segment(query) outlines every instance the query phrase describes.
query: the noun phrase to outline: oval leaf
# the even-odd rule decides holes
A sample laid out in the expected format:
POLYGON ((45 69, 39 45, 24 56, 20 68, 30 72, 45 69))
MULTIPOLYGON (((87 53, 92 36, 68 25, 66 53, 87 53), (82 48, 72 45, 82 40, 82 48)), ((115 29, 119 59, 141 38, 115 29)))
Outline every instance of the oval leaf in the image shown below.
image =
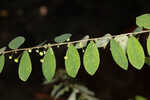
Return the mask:
POLYGON ((64 42, 68 39, 71 39, 69 38, 73 35, 69 33, 65 33, 67 34, 63 34, 59 36, 55 37, 54 41, 55 39, 55 42, 59 43, 64 42))
POLYGON ((92 41, 88 44, 88 45, 84 54, 83 59, 83 63, 86 70, 90 75, 94 75, 98 68, 100 63, 100 60, 98 48, 97 48, 95 43, 92 41))
POLYGON ((147 50, 150 57, 150 33, 147 40, 147 50))
POLYGON ((30 57, 28 52, 26 51, 24 51, 20 61, 19 68, 19 73, 18 71, 19 77, 22 81, 26 81, 29 77, 32 71, 32 66, 30 57))
POLYGON ((8 47, 11 49, 17 49, 18 48, 24 43, 25 39, 24 37, 20 36, 17 37, 9 42, 8 47))
POLYGON ((140 43, 135 37, 131 36, 128 41, 128 43, 127 52, 130 63, 137 69, 139 70, 143 67, 145 60, 145 56, 144 51, 140 43))
POLYGON ((0 57, 0 74, 2 72, 5 62, 5 57, 6 56, 2 55, 0 57))
POLYGON ((143 27, 147 29, 150 29, 150 14, 144 14, 142 15, 137 17, 136 19, 136 23, 139 27, 143 27))
POLYGON ((52 49, 53 48, 49 48, 46 53, 43 60, 45 61, 42 63, 42 70, 43 74, 47 81, 51 81, 55 74, 56 66, 56 61, 54 53, 52 49))
POLYGON ((128 68, 128 61, 124 50, 120 47, 119 43, 117 43, 113 38, 110 43, 110 47, 111 53, 113 57, 113 58, 115 61, 122 69, 127 70, 128 68))
POLYGON ((65 58, 65 67, 68 74, 70 76, 74 78, 75 78, 77 74, 80 67, 80 57, 78 52, 76 48, 72 45, 71 44, 68 48, 65 58))

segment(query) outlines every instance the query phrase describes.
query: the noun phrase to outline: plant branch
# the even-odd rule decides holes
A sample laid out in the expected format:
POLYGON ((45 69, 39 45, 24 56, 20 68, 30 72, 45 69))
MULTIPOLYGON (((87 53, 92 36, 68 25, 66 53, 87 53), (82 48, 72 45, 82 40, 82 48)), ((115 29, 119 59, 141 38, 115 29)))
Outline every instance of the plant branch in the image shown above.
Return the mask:
MULTIPOLYGON (((36 46, 27 48, 23 48, 11 50, 3 51, 5 52, 0 52, 0 54, 7 54, 15 52, 16 53, 17 52, 30 50, 43 48, 47 48, 57 46, 65 45, 79 43, 85 41, 90 41, 100 39, 109 38, 107 37, 100 37, 96 38, 93 38, 82 40, 73 41, 69 42, 57 43, 51 44, 47 44, 40 46, 36 46)), ((150 30, 144 30, 146 31, 135 32, 125 33, 123 34, 110 36, 110 39, 116 37, 116 36, 120 36, 127 35, 125 36, 130 35, 136 35, 150 32, 150 30)))

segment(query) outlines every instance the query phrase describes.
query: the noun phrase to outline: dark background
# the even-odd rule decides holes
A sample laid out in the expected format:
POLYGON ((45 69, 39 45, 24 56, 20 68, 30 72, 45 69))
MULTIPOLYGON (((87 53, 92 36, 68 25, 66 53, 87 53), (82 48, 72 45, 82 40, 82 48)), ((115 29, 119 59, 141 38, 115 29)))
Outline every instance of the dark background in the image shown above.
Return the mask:
MULTIPOLYGON (((81 39, 84 35, 89 35, 92 37, 102 36, 107 33, 111 33, 113 35, 129 32, 136 27, 135 21, 137 16, 145 13, 149 13, 150 9, 150 0, 0 0, 0 46, 2 47, 8 44, 10 40, 17 36, 25 36, 26 40, 24 47, 28 47, 33 46, 45 40, 52 42, 55 36, 65 33, 72 33, 72 37, 71 40, 76 40, 81 39), (46 7, 47 11, 48 11, 46 15, 42 15, 40 11, 41 7, 46 7)), ((101 66, 94 77, 90 77, 86 72, 82 77, 78 76, 83 81, 88 83, 88 87, 96 92, 96 95, 103 100, 128 100, 128 98, 132 98, 136 95, 141 95, 149 97, 150 90, 149 83, 149 69, 146 65, 140 72, 134 69, 129 67, 129 71, 124 71, 117 66, 112 59, 109 49, 102 49, 101 62, 101 66)), ((8 61, 3 71, 0 75, 0 100, 20 100, 18 99, 27 100, 38 100, 35 96, 37 92, 42 92, 43 88, 42 84, 43 78, 41 70, 41 65, 39 61, 39 57, 33 55, 32 63, 33 61, 33 71, 29 79, 26 83, 21 82, 18 77, 17 70, 18 63, 17 65, 12 61, 8 61)), ((65 47, 55 51, 57 59, 57 67, 64 67, 63 61, 63 57, 65 53, 65 47)))

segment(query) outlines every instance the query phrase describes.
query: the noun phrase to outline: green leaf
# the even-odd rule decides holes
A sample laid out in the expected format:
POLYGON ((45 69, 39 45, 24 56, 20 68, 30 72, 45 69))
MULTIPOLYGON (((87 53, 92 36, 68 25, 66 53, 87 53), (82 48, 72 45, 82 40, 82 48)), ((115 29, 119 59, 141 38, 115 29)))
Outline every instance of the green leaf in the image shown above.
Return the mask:
POLYGON ((0 57, 0 73, 1 73, 4 67, 5 61, 5 57, 6 56, 2 55, 0 57))
POLYGON ((88 44, 88 45, 84 54, 83 59, 83 63, 86 70, 90 75, 94 75, 98 68, 100 63, 100 60, 98 48, 97 48, 95 43, 92 41, 88 44))
POLYGON ((143 67, 145 60, 145 56, 144 51, 140 43, 135 37, 131 36, 128 41, 128 45, 127 50, 128 58, 130 62, 133 66, 134 67, 139 70, 143 67))
POLYGON ((150 33, 147 40, 147 50, 150 57, 150 33))
POLYGON ((60 43, 64 42, 68 39, 71 39, 69 38, 73 35, 69 33, 65 33, 67 34, 63 34, 59 36, 55 37, 54 41, 55 39, 55 42, 60 43))
POLYGON ((3 53, 7 48, 5 45, 4 47, 0 48, 0 53, 3 53))
POLYGON ((80 66, 80 57, 78 52, 76 48, 72 45, 71 44, 68 48, 65 58, 65 65, 66 71, 68 74, 70 76, 74 78, 75 78, 79 70, 80 66))
POLYGON ((75 47, 78 49, 82 48, 86 46, 87 46, 88 39, 87 41, 88 38, 89 40, 89 35, 84 36, 81 40, 85 40, 83 41, 82 41, 76 44, 75 47))
POLYGON ((136 19, 136 23, 139 27, 143 27, 147 29, 150 29, 150 14, 144 14, 142 15, 137 17, 136 19))
POLYGON ((28 52, 26 51, 24 51, 22 56, 20 60, 19 69, 19 73, 18 71, 19 77, 22 81, 27 81, 27 80, 29 77, 32 71, 32 66, 30 57, 28 52))
POLYGON ((149 67, 150 65, 150 57, 145 57, 145 62, 149 67))
POLYGON ((126 52, 128 41, 128 36, 124 35, 119 35, 114 38, 119 44, 125 52, 126 52))
POLYGON ((143 30, 143 27, 137 27, 136 30, 135 28, 133 32, 139 32, 143 30))
POLYGON ((11 49, 16 49, 20 47, 25 41, 25 38, 21 36, 19 36, 9 42, 8 47, 11 49))
POLYGON ((54 53, 52 49, 53 48, 49 48, 46 53, 43 59, 44 61, 42 64, 42 70, 43 74, 47 81, 51 81, 55 74, 56 66, 56 61, 54 53))
POLYGON ((128 61, 124 50, 120 47, 119 43, 117 43, 113 38, 110 43, 110 47, 111 53, 113 57, 113 58, 115 61, 122 69, 127 70, 128 68, 128 61))
POLYGON ((95 39, 96 45, 98 48, 104 47, 105 48, 109 42, 112 37, 111 34, 107 34, 102 37, 102 38, 96 40, 95 39))
POLYGON ((148 100, 148 99, 142 96, 137 96, 136 95, 135 100, 148 100))

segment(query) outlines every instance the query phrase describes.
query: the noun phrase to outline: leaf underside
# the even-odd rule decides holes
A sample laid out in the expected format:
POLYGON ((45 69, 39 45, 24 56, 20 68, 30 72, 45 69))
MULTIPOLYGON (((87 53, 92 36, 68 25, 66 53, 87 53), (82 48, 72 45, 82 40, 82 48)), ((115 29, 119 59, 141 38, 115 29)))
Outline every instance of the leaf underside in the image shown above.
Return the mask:
POLYGON ((55 39, 55 42, 60 43, 64 42, 72 36, 72 34, 68 33, 64 33, 66 34, 63 34, 59 36, 55 37, 54 41, 55 39))
POLYGON ((84 36, 81 40, 85 40, 83 41, 82 41, 76 44, 75 47, 78 49, 82 48, 87 46, 88 38, 89 40, 89 35, 84 36))
POLYGON ((107 34, 102 37, 102 38, 95 40, 96 46, 99 48, 103 47, 104 49, 106 47, 109 42, 111 38, 111 34, 107 34))
POLYGON ((147 29, 150 29, 150 14, 144 14, 142 15, 137 17, 136 19, 136 23, 139 27, 143 27, 147 29))
POLYGON ((16 49, 20 47, 25 41, 25 38, 21 36, 19 36, 9 42, 8 47, 11 49, 16 49))

